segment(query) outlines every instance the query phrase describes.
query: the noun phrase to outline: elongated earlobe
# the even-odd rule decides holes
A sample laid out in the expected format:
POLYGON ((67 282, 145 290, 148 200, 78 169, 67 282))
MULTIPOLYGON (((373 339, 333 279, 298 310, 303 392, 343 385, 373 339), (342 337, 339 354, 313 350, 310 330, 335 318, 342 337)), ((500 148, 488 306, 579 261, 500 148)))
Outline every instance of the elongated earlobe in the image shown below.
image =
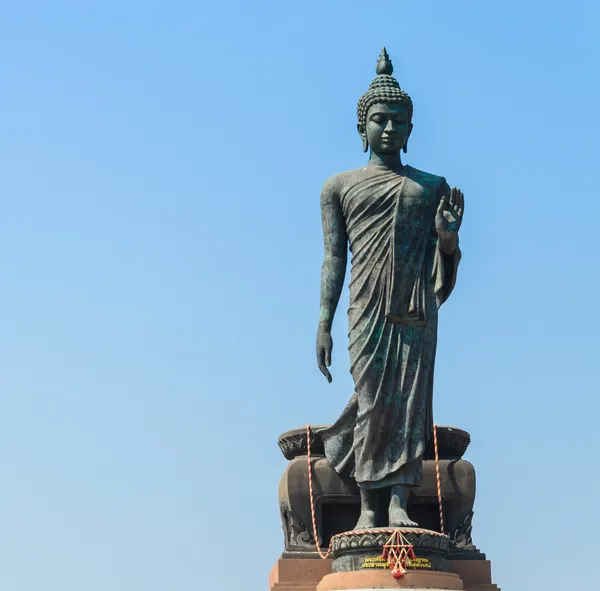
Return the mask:
POLYGON ((366 131, 363 125, 361 125, 360 120, 357 125, 357 129, 360 136, 362 140, 363 150, 365 153, 368 151, 369 147, 366 131))
POLYGON ((406 153, 407 153, 408 147, 408 142, 413 129, 413 126, 412 121, 410 124, 409 131, 405 144, 403 147, 403 152, 406 153))

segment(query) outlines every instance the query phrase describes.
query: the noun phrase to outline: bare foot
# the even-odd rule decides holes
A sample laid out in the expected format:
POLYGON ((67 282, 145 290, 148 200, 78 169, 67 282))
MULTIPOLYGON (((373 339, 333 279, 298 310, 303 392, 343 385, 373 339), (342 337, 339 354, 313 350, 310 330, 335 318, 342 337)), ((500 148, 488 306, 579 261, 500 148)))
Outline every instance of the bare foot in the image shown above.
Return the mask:
POLYGON ((355 531, 362 530, 371 529, 375 527, 375 511, 371 510, 362 510, 360 516, 359 520, 356 525, 354 529, 355 531))
POLYGON ((392 487, 389 508, 389 528, 418 527, 418 524, 409 518, 406 510, 407 502, 410 491, 410 487, 403 485, 396 485, 392 487))
POLYGON ((389 515, 389 527, 392 528, 414 527, 418 527, 417 523, 409 518, 406 511, 400 507, 390 508, 389 515))

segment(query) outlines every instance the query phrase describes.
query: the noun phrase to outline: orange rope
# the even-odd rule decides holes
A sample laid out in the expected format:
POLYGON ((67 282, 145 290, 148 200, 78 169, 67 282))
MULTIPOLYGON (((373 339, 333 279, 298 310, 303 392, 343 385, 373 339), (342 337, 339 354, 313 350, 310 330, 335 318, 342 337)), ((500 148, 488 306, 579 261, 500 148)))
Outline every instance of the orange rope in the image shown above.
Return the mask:
POLYGON ((311 513, 313 533, 313 535, 319 556, 323 559, 327 559, 331 555, 332 548, 333 536, 330 540, 328 551, 325 555, 322 553, 317 532, 313 490, 312 462, 311 461, 311 432, 310 425, 307 425, 307 453, 308 469, 309 489, 311 513))
POLYGON ((433 428, 434 440, 435 463, 436 473, 437 490, 439 507, 440 523, 440 532, 444 535, 444 526, 443 509, 441 487, 440 471, 439 462, 438 444, 437 431, 437 426, 434 422, 433 428))
MULTIPOLYGON (((311 429, 309 424, 307 424, 307 452, 308 474, 311 515, 313 535, 318 554, 322 559, 326 559, 332 554, 332 546, 334 538, 355 533, 355 531, 349 531, 337 534, 331 537, 326 555, 323 553, 320 547, 316 524, 316 518, 313 488, 313 475, 311 449, 311 429)), ((428 533, 445 537, 444 531, 441 490, 437 437, 437 428, 434 423, 434 445, 436 465, 436 473, 439 505, 440 509, 440 516, 441 530, 439 534, 430 530, 411 528, 406 528, 406 530, 396 528, 368 529, 369 533, 373 534, 386 533, 390 533, 396 531, 404 531, 416 534, 428 533)))

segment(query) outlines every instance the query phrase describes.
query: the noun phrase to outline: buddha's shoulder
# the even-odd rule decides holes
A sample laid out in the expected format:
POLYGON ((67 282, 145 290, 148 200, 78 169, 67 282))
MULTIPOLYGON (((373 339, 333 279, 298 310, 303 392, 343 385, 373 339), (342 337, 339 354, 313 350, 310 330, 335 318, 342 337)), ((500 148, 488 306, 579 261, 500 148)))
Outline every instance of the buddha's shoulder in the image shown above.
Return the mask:
POLYGON ((366 166, 338 173, 333 175, 326 180, 324 187, 324 191, 334 193, 340 195, 360 181, 367 177, 372 176, 379 173, 366 166))
POLYGON ((339 191, 363 177, 367 175, 367 167, 363 167, 334 174, 327 179, 325 183, 325 188, 331 189, 337 191, 339 191))
MULTIPOLYGON (((360 181, 366 178, 383 174, 381 170, 366 166, 335 174, 328 178, 325 183, 324 188, 325 193, 340 195, 360 181)), ((446 186, 446 179, 442 176, 432 174, 407 165, 403 172, 404 176, 426 189, 437 191, 446 186)))
POLYGON ((407 165, 405 168, 405 176, 414 182, 424 187, 437 190, 447 185, 445 177, 426 172, 407 165))

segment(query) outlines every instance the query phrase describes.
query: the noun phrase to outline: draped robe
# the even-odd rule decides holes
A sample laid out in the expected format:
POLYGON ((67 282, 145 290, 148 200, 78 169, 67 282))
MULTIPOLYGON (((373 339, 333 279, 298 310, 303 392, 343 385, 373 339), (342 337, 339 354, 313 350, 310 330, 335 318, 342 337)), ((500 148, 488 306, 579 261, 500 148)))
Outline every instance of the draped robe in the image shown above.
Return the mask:
POLYGON ((422 457, 425 445, 432 435, 432 401, 434 368, 437 338, 437 311, 454 287, 460 252, 458 248, 453 255, 444 255, 438 247, 435 218, 440 199, 450 191, 445 179, 405 166, 396 171, 371 163, 366 167, 334 177, 334 209, 346 231, 352 256, 349 316, 349 335, 350 369, 355 385, 355 391, 343 413, 334 425, 322 433, 327 458, 340 474, 353 476, 362 488, 378 488, 396 484, 419 485, 422 474, 422 457))

